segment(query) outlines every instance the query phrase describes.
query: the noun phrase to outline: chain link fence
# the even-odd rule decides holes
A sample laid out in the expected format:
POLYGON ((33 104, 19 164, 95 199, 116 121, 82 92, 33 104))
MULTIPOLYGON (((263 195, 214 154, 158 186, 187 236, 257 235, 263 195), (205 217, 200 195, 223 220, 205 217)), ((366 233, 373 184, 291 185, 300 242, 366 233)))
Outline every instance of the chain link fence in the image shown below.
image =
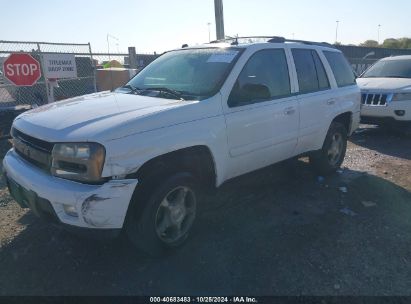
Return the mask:
POLYGON ((130 58, 129 53, 93 53, 92 55, 95 62, 96 69, 106 68, 111 64, 112 67, 117 67, 132 68, 141 69, 149 64, 156 59, 160 55, 154 54, 135 54, 135 63, 130 65, 130 58))
MULTIPOLYGON (((128 73, 122 75, 127 75, 127 80, 140 70, 149 64, 159 56, 155 54, 146 54, 124 53, 111 54, 105 53, 93 53, 93 58, 96 69, 97 83, 97 91, 105 90, 110 89, 101 82, 101 70, 105 70, 109 68, 120 69, 129 69, 128 73)), ((115 88, 120 85, 120 81, 115 81, 110 85, 115 88)), ((122 79, 121 85, 126 84, 124 83, 125 79, 122 79)), ((113 75, 116 73, 113 71, 113 75)))
POLYGON ((132 54, 132 62, 130 62, 130 57, 129 53, 119 53, 115 54, 103 53, 92 53, 90 44, 76 44, 37 42, 4 41, 0 41, 0 110, 2 109, 24 105, 42 105, 52 101, 57 101, 98 91, 99 89, 96 83, 96 72, 98 69, 115 68, 133 68, 138 70, 146 66, 159 56, 155 54, 132 54), (29 54, 39 62, 41 67, 41 78, 32 86, 17 86, 12 83, 4 76, 3 63, 11 53, 25 53, 29 54), (44 69, 42 61, 44 54, 69 54, 74 55, 77 72, 76 78, 58 79, 57 85, 50 88, 50 81, 44 77, 44 69), (49 97, 51 92, 52 98, 49 97))
POLYGON ((155 54, 135 54, 135 48, 129 48, 129 53, 92 53, 90 44, 36 42, 16 41, 6 41, 0 40, 0 140, 3 134, 7 134, 11 123, 15 116, 24 111, 34 106, 43 105, 47 103, 96 92, 105 88, 99 88, 96 76, 100 69, 115 68, 130 68, 137 71, 149 64, 159 56, 155 54), (14 84, 5 77, 3 69, 3 64, 10 55, 16 53, 24 53, 30 55, 39 62, 41 70, 41 76, 35 84, 31 86, 18 86, 14 84), (75 77, 55 80, 45 78, 43 57, 50 54, 69 54, 74 57, 77 73, 75 77))
POLYGON ((95 76, 95 68, 91 50, 90 44, 75 44, 55 43, 33 42, 5 41, 0 41, 0 108, 16 107, 22 105, 43 105, 50 101, 50 88, 48 80, 44 76, 44 72, 42 59, 45 54, 70 54, 74 55, 77 74, 75 78, 62 79, 58 80, 58 85, 53 88, 53 100, 60 100, 80 95, 91 93, 96 91, 95 76), (32 86, 17 86, 12 83, 4 76, 3 63, 11 53, 25 53, 29 54, 39 62, 41 67, 41 78, 32 86))

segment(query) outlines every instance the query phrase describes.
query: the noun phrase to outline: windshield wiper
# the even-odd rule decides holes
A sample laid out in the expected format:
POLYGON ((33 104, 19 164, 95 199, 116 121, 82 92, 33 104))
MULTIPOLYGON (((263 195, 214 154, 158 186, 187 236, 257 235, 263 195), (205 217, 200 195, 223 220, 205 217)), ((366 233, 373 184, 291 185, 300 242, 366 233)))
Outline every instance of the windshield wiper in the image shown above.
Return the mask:
POLYGON ((128 84, 121 86, 120 89, 128 89, 132 92, 135 93, 141 91, 141 89, 133 86, 129 84, 128 84))
POLYGON ((130 90, 130 93, 132 93, 140 95, 145 95, 141 93, 145 91, 156 91, 165 93, 174 97, 182 101, 186 101, 185 100, 182 96, 183 94, 180 92, 169 88, 163 87, 162 87, 140 88, 132 86, 133 85, 127 84, 123 86, 118 89, 126 89, 130 90))
POLYGON ((178 91, 169 88, 163 87, 153 87, 151 88, 146 88, 142 90, 147 91, 157 91, 166 93, 175 97, 179 99, 180 100, 184 101, 186 99, 182 98, 182 93, 178 91))

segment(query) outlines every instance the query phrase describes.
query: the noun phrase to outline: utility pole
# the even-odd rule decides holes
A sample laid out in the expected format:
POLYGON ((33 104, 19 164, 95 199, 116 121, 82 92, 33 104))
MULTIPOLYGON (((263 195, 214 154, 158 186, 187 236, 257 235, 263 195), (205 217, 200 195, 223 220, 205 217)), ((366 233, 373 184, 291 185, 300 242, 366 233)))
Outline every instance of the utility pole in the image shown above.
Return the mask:
POLYGON ((336 30, 335 41, 337 44, 338 40, 338 34, 339 22, 341 21, 337 20, 336 23, 336 30))
POLYGON ((216 29, 216 36, 217 40, 220 40, 225 39, 224 26, 223 6, 223 4, 222 0, 214 0, 215 11, 216 29))
POLYGON ((211 23, 209 22, 207 23, 208 27, 208 34, 209 42, 211 42, 211 36, 210 27, 211 23))

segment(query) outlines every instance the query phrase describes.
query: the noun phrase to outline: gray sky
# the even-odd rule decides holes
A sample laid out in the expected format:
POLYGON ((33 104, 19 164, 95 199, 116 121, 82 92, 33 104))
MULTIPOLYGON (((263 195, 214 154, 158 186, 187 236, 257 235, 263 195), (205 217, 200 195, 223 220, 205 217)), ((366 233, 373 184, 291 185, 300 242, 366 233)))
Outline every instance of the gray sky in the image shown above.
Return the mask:
MULTIPOLYGON (((12 0, 0 0, 2 11, 0 22, 0 40, 23 40, 34 41, 91 43, 93 51, 107 52, 107 33, 116 38, 109 38, 111 51, 126 51, 128 46, 135 46, 138 52, 159 52, 179 47, 184 43, 192 44, 200 44, 208 41, 208 27, 206 23, 211 22, 211 38, 215 39, 214 0, 113 0, 109 1, 85 0, 42 0, 34 1, 12 0)), ((323 0, 287 0, 283 1, 271 0, 224 0, 225 35, 276 35, 299 39, 330 42, 335 42, 336 21, 339 20, 338 40, 345 44, 357 44, 367 39, 378 39, 378 24, 381 24, 381 42, 384 38, 411 36, 411 1, 403 0, 380 1, 362 0, 327 1, 323 0)))

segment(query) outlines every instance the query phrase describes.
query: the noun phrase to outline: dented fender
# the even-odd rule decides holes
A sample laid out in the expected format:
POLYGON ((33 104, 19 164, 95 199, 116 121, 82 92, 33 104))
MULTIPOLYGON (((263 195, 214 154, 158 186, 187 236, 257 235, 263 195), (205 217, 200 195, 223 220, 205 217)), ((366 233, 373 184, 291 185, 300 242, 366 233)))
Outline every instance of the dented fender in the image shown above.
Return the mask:
POLYGON ((76 209, 85 225, 91 228, 121 228, 123 224, 133 192, 137 184, 137 180, 112 180, 93 191, 81 196, 76 204, 76 209))

